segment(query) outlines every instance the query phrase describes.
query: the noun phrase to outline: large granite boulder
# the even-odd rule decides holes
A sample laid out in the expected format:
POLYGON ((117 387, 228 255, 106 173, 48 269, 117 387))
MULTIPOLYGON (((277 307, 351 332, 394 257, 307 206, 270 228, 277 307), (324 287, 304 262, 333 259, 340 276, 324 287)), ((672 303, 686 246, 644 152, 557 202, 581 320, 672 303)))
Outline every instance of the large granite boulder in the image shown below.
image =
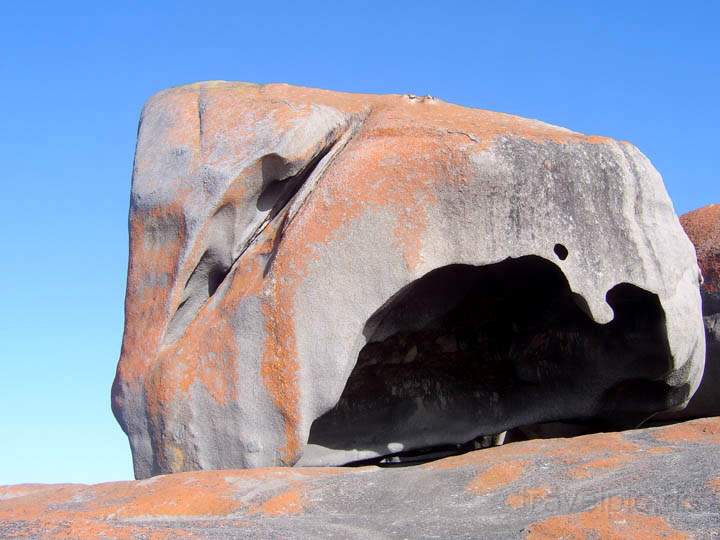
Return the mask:
POLYGON ((535 440, 472 452, 419 466, 388 469, 374 466, 333 468, 284 468, 253 470, 198 471, 161 476, 146 480, 86 485, 73 484, 0 486, 0 538, 83 539, 150 539, 345 538, 370 539, 405 538, 525 539, 708 539, 720 536, 720 417, 664 427, 619 433, 603 433, 569 439, 535 440))
POLYGON ((497 443, 506 429, 557 420, 595 419, 631 426, 658 411, 683 407, 700 382, 705 354, 696 258, 655 168, 632 144, 581 134, 533 120, 452 105, 430 97, 346 94, 287 86, 216 82, 175 88, 154 96, 143 109, 134 166, 130 218, 130 257, 123 348, 113 389, 113 411, 129 437, 138 479, 166 472, 279 465, 335 465, 383 458, 388 460, 497 443))
POLYGON ((720 204, 713 204, 681 216, 681 222, 689 237, 696 247, 699 264, 704 277, 704 281, 701 288, 703 311, 706 333, 706 355, 705 370, 701 384, 685 410, 677 414, 685 418, 720 415, 720 204))

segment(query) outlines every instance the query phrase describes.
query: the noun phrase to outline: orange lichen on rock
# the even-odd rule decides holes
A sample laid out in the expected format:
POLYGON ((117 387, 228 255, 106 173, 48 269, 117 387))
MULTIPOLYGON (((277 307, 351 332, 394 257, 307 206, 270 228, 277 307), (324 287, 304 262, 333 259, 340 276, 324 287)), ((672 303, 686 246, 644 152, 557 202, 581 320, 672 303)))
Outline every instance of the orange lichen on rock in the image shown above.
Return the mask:
MULTIPOLYGON (((113 410, 131 440, 136 478, 177 471, 297 464, 316 420, 335 405, 362 350, 368 318, 398 292, 429 273, 452 265, 483 266, 508 258, 552 256, 552 245, 561 234, 574 256, 566 265, 578 294, 591 298, 594 279, 627 278, 582 267, 573 261, 591 260, 582 251, 581 222, 573 233, 568 222, 603 215, 616 205, 595 205, 591 197, 577 206, 556 200, 554 192, 574 197, 578 176, 615 182, 607 191, 614 193, 638 182, 624 173, 604 177, 606 160, 626 171, 629 158, 653 186, 653 207, 660 209, 651 224, 671 218, 673 241, 659 243, 657 248, 685 241, 658 176, 642 155, 629 145, 506 114, 467 108, 417 96, 347 94, 275 84, 259 85, 216 81, 167 90, 150 99, 143 112, 136 153, 130 222, 131 250, 123 347, 113 392, 113 410)), ((648 272, 658 283, 636 283, 657 290, 677 287, 655 272, 648 272)), ((626 243, 635 247, 653 244, 633 233, 626 243)), ((616 230, 624 218, 623 209, 605 224, 616 230)), ((552 446, 524 446, 526 451, 540 452, 552 446)))
POLYGON ((485 494, 507 486, 516 481, 520 478, 528 465, 528 461, 521 461, 510 461, 493 465, 479 474, 468 484, 467 489, 475 494, 485 494))
MULTIPOLYGON (((242 538, 371 537, 379 531, 393 530, 394 536, 412 538, 421 536, 486 538, 503 534, 510 537, 585 539, 594 538, 632 540, 699 538, 713 537, 719 529, 715 509, 720 496, 717 453, 713 446, 679 441, 664 447, 654 435, 670 428, 628 432, 621 440, 614 434, 590 435, 597 443, 574 444, 572 439, 535 440, 475 451, 416 467, 387 468, 372 466, 336 468, 283 467, 191 472, 157 476, 148 480, 85 484, 0 486, 0 537, 4 538, 160 540, 179 538, 242 538), (565 475, 577 463, 592 471, 605 469, 615 455, 634 458, 623 464, 623 474, 565 475), (589 462, 587 455, 567 460, 549 456, 565 445, 582 454, 584 448, 593 448, 594 455, 614 446, 623 450, 589 462), (629 453, 630 444, 636 444, 641 450, 629 453), (652 451, 656 449, 672 450, 673 455, 652 451)), ((685 424, 704 426, 703 419, 685 424)))
POLYGON ((130 253, 125 310, 125 326, 123 340, 123 361, 118 364, 118 373, 124 382, 136 382, 142 379, 149 363, 159 346, 166 327, 155 323, 166 320, 171 309, 173 288, 169 285, 176 281, 180 255, 187 232, 182 210, 186 194, 165 207, 136 210, 130 222, 130 253), (166 236, 173 238, 167 241, 166 236))
POLYGON ((635 460, 636 456, 632 454, 618 454, 603 458, 596 459, 585 463, 571 470, 570 474, 576 478, 589 478, 596 471, 605 471, 622 467, 627 465, 635 460))
POLYGON ((341 469, 266 469, 227 471, 206 471, 199 473, 180 473, 155 477, 148 480, 104 483, 90 486, 79 484, 55 485, 25 485, 0 487, 0 524, 13 522, 24 523, 29 537, 58 538, 93 538, 108 537, 122 539, 151 538, 181 538, 194 535, 175 528, 171 523, 180 520, 221 520, 236 523, 238 517, 258 515, 272 517, 291 515, 302 512, 307 504, 304 492, 304 479, 330 477, 353 472, 341 469), (286 487, 262 490, 263 483, 270 481, 286 487), (148 526, 145 521, 159 521, 159 525, 148 526))
MULTIPOLYGON (((294 328, 287 309, 292 309, 291 305, 283 310, 283 304, 272 304, 267 300, 262 304, 263 313, 265 317, 267 336, 265 344, 261 372, 263 382, 281 414, 284 422, 284 430, 286 443, 281 452, 281 457, 284 464, 291 465, 300 457, 301 445, 299 430, 300 416, 299 405, 300 399, 297 380, 298 366, 296 358, 294 328)), ((284 294, 280 293, 277 298, 282 298, 284 294)))
POLYGON ((601 538, 605 540, 654 540, 660 538, 668 540, 683 540, 691 537, 687 534, 672 528, 664 517, 648 515, 638 510, 636 500, 614 497, 604 500, 590 510, 574 514, 553 516, 530 526, 527 536, 528 540, 554 539, 558 538, 584 540, 591 538, 601 538))
POLYGON ((641 446, 634 442, 630 441, 621 433, 602 433, 600 434, 587 435, 563 439, 563 444, 558 444, 555 449, 546 454, 550 457, 554 457, 562 459, 566 463, 571 464, 590 459, 594 457, 599 458, 608 454, 629 453, 635 452, 640 450, 641 446))
POLYGON ((674 451, 672 447, 662 446, 657 446, 659 447, 655 447, 649 448, 644 450, 644 452, 655 455, 662 455, 671 453, 674 451))
MULTIPOLYGON (((119 517, 168 516, 216 516, 227 515, 241 508, 241 504, 233 498, 231 486, 225 478, 226 471, 213 471, 199 477, 186 473, 180 473, 175 475, 161 476, 144 486, 132 483, 114 484, 100 484, 97 488, 97 500, 114 502, 128 499, 127 504, 120 503, 115 509, 115 514, 119 517)), ((99 506, 103 507, 108 503, 103 503, 99 506)))
POLYGON ((37 486, 30 487, 26 485, 12 486, 3 489, 0 501, 0 522, 12 520, 32 521, 42 518, 53 506, 65 503, 72 499, 79 490, 86 486, 75 484, 63 484, 56 486, 47 486, 43 489, 37 486))
POLYGON ((24 511, 28 519, 37 519, 48 512, 61 511, 53 509, 62 507, 62 503, 77 499, 82 502, 81 507, 73 509, 76 515, 91 518, 99 518, 111 514, 117 517, 226 515, 240 508, 240 503, 232 498, 230 486, 224 479, 225 471, 212 471, 198 477, 185 473, 158 477, 150 481, 140 482, 114 482, 91 486, 71 485, 50 489, 0 502, 0 518, 5 508, 7 516, 11 515, 8 506, 13 504, 12 515, 17 518, 19 511, 24 511))
MULTIPOLYGON (((241 352, 237 347, 235 331, 232 325, 232 312, 239 302, 252 295, 257 295, 261 293, 263 268, 257 256, 238 259, 233 270, 232 286, 218 304, 208 302, 201 307, 196 318, 185 330, 183 339, 160 350, 156 367, 147 381, 150 412, 154 414, 179 396, 188 393, 193 383, 199 382, 219 405, 225 405, 238 399, 235 364, 241 352)), ((255 245, 249 254, 260 253, 268 250, 267 241, 255 245)))
POLYGON ((549 447, 554 448, 553 441, 543 440, 534 440, 532 441, 525 441, 484 449, 480 452, 470 452, 456 456, 451 456, 443 459, 430 462, 422 465, 423 468, 433 470, 461 469, 467 467, 487 466, 489 464, 500 464, 513 459, 526 460, 538 454, 544 453, 549 447))
POLYGON ((506 503, 514 509, 518 509, 545 499, 550 495, 551 491, 549 487, 544 486, 542 487, 535 487, 527 488, 517 493, 512 494, 507 497, 506 503))
POLYGON ((105 538, 132 539, 143 537, 162 539, 167 538, 182 538, 190 535, 171 526, 151 527, 122 522, 123 519, 131 519, 153 517, 172 517, 217 516, 226 515, 240 507, 240 503, 234 500, 220 472, 206 474, 198 478, 181 474, 161 477, 148 482, 115 482, 91 486, 77 485, 49 486, 45 489, 15 489, 13 498, 0 499, 0 521, 20 521, 26 524, 26 534, 20 536, 51 538, 105 538))
POLYGON ((269 517, 275 517, 301 513, 305 509, 306 503, 305 497, 301 488, 297 486, 293 486, 285 491, 250 509, 249 514, 262 514, 269 517))
POLYGON ((69 490, 72 491, 78 485, 74 484, 57 484, 53 485, 47 484, 16 484, 18 485, 0 486, 0 501, 8 499, 12 499, 29 495, 36 496, 43 492, 47 492, 60 493, 65 490, 69 490))
POLYGON ((660 428, 653 432, 654 437, 662 441, 674 443, 694 443, 720 445, 720 417, 714 417, 695 420, 696 421, 675 424, 660 428))
POLYGON ((720 204, 713 204, 685 214, 680 218, 683 227, 696 248, 698 260, 704 277, 704 288, 711 293, 720 294, 720 204))
POLYGON ((709 483, 712 489, 717 492, 720 493, 720 477, 716 477, 718 478, 711 479, 709 483))

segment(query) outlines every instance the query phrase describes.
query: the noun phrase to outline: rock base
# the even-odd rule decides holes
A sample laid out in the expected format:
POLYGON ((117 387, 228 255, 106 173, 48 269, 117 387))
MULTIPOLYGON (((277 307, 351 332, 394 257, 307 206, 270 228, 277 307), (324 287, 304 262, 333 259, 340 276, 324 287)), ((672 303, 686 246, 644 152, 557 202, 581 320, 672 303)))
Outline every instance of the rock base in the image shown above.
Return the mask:
POLYGON ((602 433, 566 439, 549 439, 518 442, 410 467, 276 468, 192 472, 161 476, 146 480, 98 484, 20 485, 0 487, 0 537, 5 538, 321 538, 671 538, 714 537, 720 534, 720 416, 656 428, 615 433, 602 433))

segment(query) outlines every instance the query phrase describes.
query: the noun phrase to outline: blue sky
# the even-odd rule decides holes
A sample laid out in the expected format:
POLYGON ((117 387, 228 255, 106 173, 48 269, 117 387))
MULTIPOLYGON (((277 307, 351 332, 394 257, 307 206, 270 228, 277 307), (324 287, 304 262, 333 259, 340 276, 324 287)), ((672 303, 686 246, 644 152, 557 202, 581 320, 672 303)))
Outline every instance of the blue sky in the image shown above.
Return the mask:
POLYGON ((536 118, 584 132, 608 135, 635 143, 660 170, 679 213, 720 200, 718 136, 720 83, 720 2, 682 2, 427 2, 260 2, 26 3, 0 9, 0 164, 1 168, 0 225, 3 253, 0 263, 0 484, 27 482, 93 482, 131 478, 132 472, 128 442, 110 413, 110 390, 121 342, 127 247, 127 216, 131 169, 139 112, 145 99, 162 88, 207 79, 283 82, 348 91, 431 94, 448 101, 536 118))

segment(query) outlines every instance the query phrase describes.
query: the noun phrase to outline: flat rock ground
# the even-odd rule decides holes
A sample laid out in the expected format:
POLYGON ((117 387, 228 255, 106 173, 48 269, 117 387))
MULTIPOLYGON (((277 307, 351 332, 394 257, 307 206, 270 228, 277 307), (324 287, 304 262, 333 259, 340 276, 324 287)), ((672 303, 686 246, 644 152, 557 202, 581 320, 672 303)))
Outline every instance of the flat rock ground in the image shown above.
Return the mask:
POLYGON ((191 472, 156 477, 148 480, 98 484, 20 485, 0 487, 0 538, 111 538, 128 539, 219 538, 606 538, 628 539, 720 537, 720 416, 656 428, 617 433, 603 433, 567 439, 550 439, 519 442, 414 466, 395 468, 285 468, 191 472))

